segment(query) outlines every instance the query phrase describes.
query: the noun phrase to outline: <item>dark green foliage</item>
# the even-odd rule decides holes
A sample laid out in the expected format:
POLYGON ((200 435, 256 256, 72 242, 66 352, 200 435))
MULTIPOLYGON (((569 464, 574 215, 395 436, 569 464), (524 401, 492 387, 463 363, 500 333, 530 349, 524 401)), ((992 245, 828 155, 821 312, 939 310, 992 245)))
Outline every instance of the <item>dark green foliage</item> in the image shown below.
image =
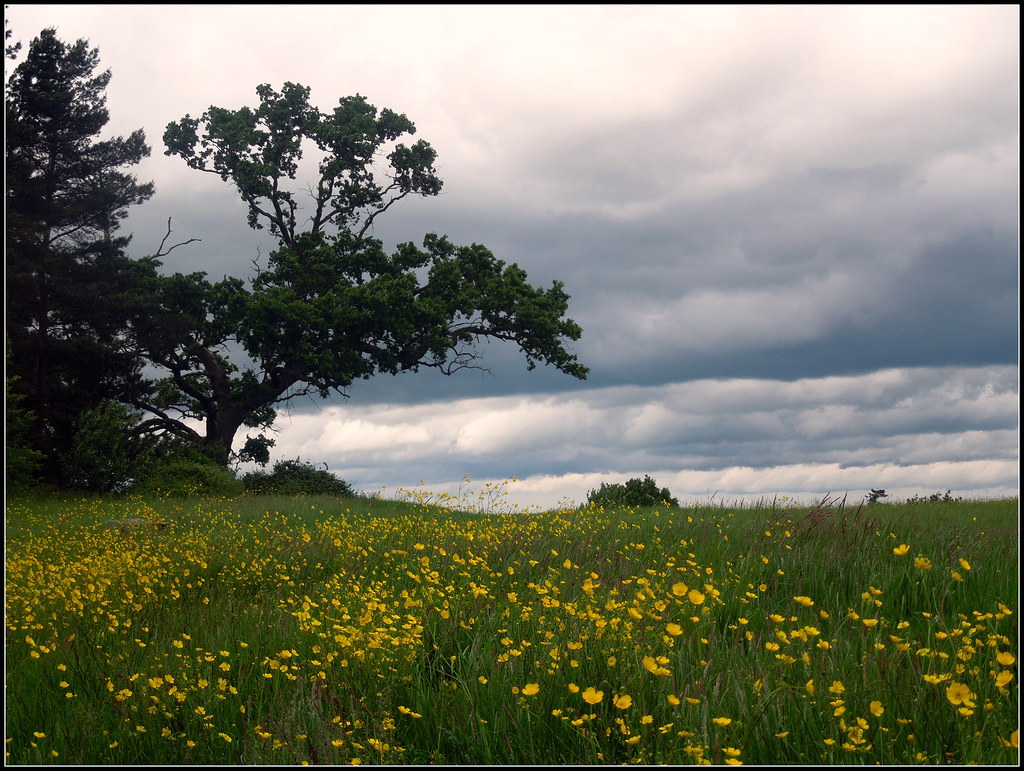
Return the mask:
POLYGON ((132 341, 132 319, 146 313, 139 305, 138 265, 122 254, 130 239, 116 233, 130 206, 146 201, 154 193, 152 184, 142 184, 121 169, 138 163, 150 153, 141 129, 124 138, 97 139, 110 118, 104 102, 111 72, 96 73, 99 54, 82 39, 68 46, 49 28, 31 42, 24 60, 11 71, 5 90, 6 235, 6 330, 12 345, 8 371, 17 377, 14 388, 32 414, 31 436, 34 449, 45 455, 44 476, 53 483, 62 478, 61 459, 70 453, 79 415, 109 399, 122 399, 140 389, 142 361, 132 341))
POLYGON ((85 411, 78 418, 72 446, 62 465, 65 475, 64 486, 71 489, 104 493, 121 492, 131 485, 139 469, 140 442, 133 438, 131 432, 137 421, 137 416, 123 405, 113 402, 105 402, 96 407, 85 411))
POLYGON ((881 499, 889 497, 884 489, 872 489, 866 498, 866 502, 869 504, 878 503, 881 499))
POLYGON ((318 494, 344 496, 350 496, 355 493, 348 483, 326 470, 298 459, 275 462, 272 472, 258 471, 245 474, 242 478, 246 491, 259 494, 305 495, 318 494))
POLYGON ((648 474, 643 479, 637 478, 631 478, 625 483, 604 483, 596 490, 590 491, 588 495, 588 504, 603 506, 627 506, 631 507, 664 505, 679 506, 678 500, 672 496, 667 488, 658 488, 657 483, 648 474))
POLYGON ((201 460, 193 458, 171 456, 154 462, 149 465, 142 479, 132 488, 132 492, 144 495, 159 495, 173 497, 232 497, 244 493, 244 485, 231 470, 211 460, 201 460))
MULTIPOLYGON (((17 377, 7 375, 5 383, 5 464, 7 489, 11 491, 19 491, 27 489, 34 483, 43 458, 42 454, 30 446, 29 430, 32 423, 32 414, 21 405, 25 397, 14 392, 12 386, 17 377)), ((11 344, 7 340, 8 359, 11 344)))

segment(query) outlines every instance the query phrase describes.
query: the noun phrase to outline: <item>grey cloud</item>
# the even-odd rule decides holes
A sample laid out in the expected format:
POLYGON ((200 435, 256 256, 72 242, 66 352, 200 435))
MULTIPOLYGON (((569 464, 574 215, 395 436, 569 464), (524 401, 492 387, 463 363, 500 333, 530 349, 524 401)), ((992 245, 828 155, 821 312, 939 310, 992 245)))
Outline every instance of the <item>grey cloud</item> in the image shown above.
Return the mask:
POLYGON ((398 206, 374 230, 388 246, 440 231, 459 243, 481 242, 542 285, 563 279, 584 337, 572 347, 593 373, 583 384, 544 366, 530 373, 513 346, 481 345, 490 372, 465 372, 448 379, 432 371, 360 382, 338 405, 303 402, 282 418, 278 455, 329 459, 333 468, 369 483, 529 473, 535 490, 595 486, 609 475, 660 470, 691 491, 720 484, 755 491, 847 482, 914 489, 914 482, 1015 485, 1006 464, 1016 460, 1019 323, 1019 11, 1013 7, 616 7, 328 8, 315 11, 324 24, 310 25, 304 8, 253 7, 239 29, 235 9, 92 6, 15 6, 8 10, 16 36, 24 41, 52 22, 68 37, 89 36, 114 74, 110 98, 117 133, 144 126, 155 151, 139 175, 155 181, 158 194, 128 220, 136 257, 154 248, 172 216, 175 237, 204 239, 165 260, 166 269, 249 276, 252 259, 275 248, 271 240, 246 228, 244 206, 228 185, 163 156, 159 138, 167 122, 213 105, 252 105, 259 82, 302 81, 322 106, 359 91, 379 106, 406 112, 440 154, 443 195, 398 206), (183 52, 181 27, 203 21, 183 52), (251 42, 272 34, 282 45, 260 48, 251 42), (145 49, 132 30, 148 30, 145 49), (471 402, 478 422, 463 422, 471 402))
MULTIPOLYGON (((731 468, 759 469, 767 477, 777 468, 802 468, 826 480, 829 468, 906 467, 948 462, 1005 464, 1016 460, 1018 419, 1015 371, 1011 366, 969 369, 901 369, 856 376, 793 381, 745 380, 699 381, 654 387, 614 387, 545 398, 503 397, 447 401, 415 407, 392 405, 332 408, 315 415, 295 414, 281 452, 328 459, 332 468, 364 485, 383 479, 426 478, 434 483, 468 474, 475 478, 533 478, 593 473, 636 475, 655 470, 680 475, 695 473, 718 474, 719 486, 726 485, 731 468)), ((982 484, 988 481, 981 465, 974 472, 982 484)))

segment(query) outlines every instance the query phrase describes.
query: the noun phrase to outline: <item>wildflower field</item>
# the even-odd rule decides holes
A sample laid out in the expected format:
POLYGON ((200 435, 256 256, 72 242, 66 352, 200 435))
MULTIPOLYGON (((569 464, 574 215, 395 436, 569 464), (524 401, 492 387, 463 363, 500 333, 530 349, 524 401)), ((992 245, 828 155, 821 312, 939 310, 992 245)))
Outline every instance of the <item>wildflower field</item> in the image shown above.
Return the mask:
POLYGON ((858 508, 827 500, 817 507, 579 509, 492 513, 456 510, 442 497, 405 493, 399 501, 365 498, 105 499, 8 501, 6 516, 6 759, 8 764, 296 764, 1015 764, 1018 759, 1018 500, 885 504, 858 508), (108 527, 109 521, 136 519, 164 526, 108 527))

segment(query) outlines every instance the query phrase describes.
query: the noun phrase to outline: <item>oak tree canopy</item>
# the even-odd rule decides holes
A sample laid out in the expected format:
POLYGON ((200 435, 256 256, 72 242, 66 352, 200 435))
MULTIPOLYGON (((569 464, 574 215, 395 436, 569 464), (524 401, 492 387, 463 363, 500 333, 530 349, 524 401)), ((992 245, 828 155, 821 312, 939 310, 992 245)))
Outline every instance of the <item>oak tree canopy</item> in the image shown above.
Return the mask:
MULTIPOLYGON (((566 315, 569 298, 559 280, 547 288, 533 287, 521 267, 503 262, 479 243, 461 247, 434 233, 389 251, 371 233, 375 220, 409 196, 436 196, 443 185, 435 169, 436 151, 425 141, 403 142, 416 128, 406 116, 370 105, 362 96, 344 97, 327 113, 310 104, 308 87, 286 82, 279 92, 267 85, 258 86, 259 106, 234 109, 211 107, 199 118, 187 116, 166 126, 166 154, 180 157, 191 169, 218 176, 235 188, 246 207, 250 227, 268 230, 278 244, 247 282, 234 276, 211 282, 204 273, 153 275, 148 285, 154 308, 141 335, 147 359, 166 373, 146 398, 132 402, 149 413, 143 431, 170 432, 201 444, 222 463, 228 462, 236 432, 243 426, 269 428, 279 406, 301 395, 343 393, 355 380, 431 367, 447 373, 482 366, 477 343, 485 338, 517 344, 531 369, 541 362, 582 380, 588 372, 568 346, 581 337, 581 327, 566 315), (306 169, 303 151, 315 147, 316 173, 312 184, 296 181, 306 169), (190 427, 183 418, 202 419, 205 435, 190 427)), ((263 436, 248 441, 241 457, 265 462, 271 440, 263 436)))

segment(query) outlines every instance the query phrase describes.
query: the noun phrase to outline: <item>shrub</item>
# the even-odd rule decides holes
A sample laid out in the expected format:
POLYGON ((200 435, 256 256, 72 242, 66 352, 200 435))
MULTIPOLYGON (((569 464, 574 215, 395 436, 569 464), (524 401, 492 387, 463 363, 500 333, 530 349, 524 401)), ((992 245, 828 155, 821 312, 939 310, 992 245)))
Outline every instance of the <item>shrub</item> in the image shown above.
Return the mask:
POLYGON ((947 490, 944 494, 940 492, 936 492, 926 496, 912 496, 906 499, 906 503, 949 503, 962 502, 963 498, 959 497, 954 498, 950 494, 951 490, 947 490))
POLYGON ((76 421, 73 443, 70 451, 63 459, 65 484, 72 489, 103 493, 120 493, 130 486, 139 469, 138 457, 140 450, 137 440, 132 438, 131 431, 137 422, 137 416, 134 411, 119 403, 108 401, 82 413, 76 421))
POLYGON ((866 498, 866 502, 869 504, 878 503, 881 499, 889 497, 884 489, 871 489, 870 494, 866 498))
POLYGON ((588 504, 607 506, 611 505, 622 506, 653 506, 666 504, 673 506, 679 506, 678 500, 672 496, 668 488, 658 488, 657 483, 648 475, 641 479, 633 478, 624 483, 603 483, 598 489, 588 492, 588 504))
POLYGON ((14 392, 12 386, 16 378, 8 376, 5 387, 6 426, 5 437, 5 458, 6 480, 8 491, 25 491, 36 483, 36 475, 44 458, 43 454, 32 448, 29 440, 33 418, 32 413, 20 404, 26 397, 14 392))
POLYGON ((316 494, 346 496, 353 495, 354 491, 349 484, 327 470, 326 466, 322 469, 296 458, 295 460, 286 460, 275 463, 271 472, 257 471, 246 473, 241 480, 247 492, 262 494, 307 495, 316 494))
POLYGON ((160 494, 173 497, 197 496, 206 497, 229 497, 241 494, 244 490, 244 485, 231 470, 214 462, 179 456, 173 456, 155 461, 147 468, 145 475, 133 488, 133 492, 144 494, 160 494))

